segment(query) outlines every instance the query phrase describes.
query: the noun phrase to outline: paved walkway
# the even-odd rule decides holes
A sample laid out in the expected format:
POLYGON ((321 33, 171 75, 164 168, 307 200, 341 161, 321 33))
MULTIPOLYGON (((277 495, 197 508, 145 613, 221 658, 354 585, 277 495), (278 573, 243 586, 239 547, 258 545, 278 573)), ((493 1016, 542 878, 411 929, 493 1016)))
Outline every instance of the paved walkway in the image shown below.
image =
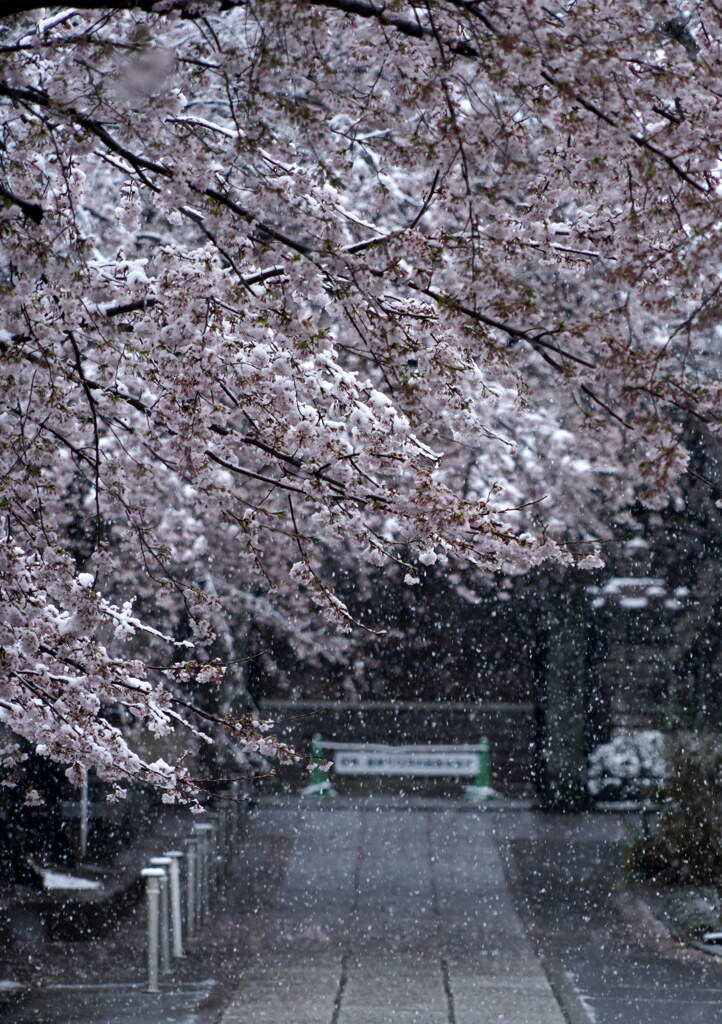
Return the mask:
POLYGON ((154 996, 145 991, 145 913, 142 901, 98 942, 50 942, 25 948, 22 978, 27 984, 20 1000, 5 1000, 0 979, 0 1020, 19 1024, 559 1024, 706 1024, 721 1017, 722 961, 674 943, 621 885, 621 857, 633 819, 626 815, 552 815, 524 810, 483 810, 462 801, 379 797, 321 802, 291 798, 266 798, 250 819, 214 915, 154 996), (565 1017, 561 1014, 546 977, 563 1002, 565 1017))
POLYGON ((557 815, 533 813, 506 816, 499 846, 528 935, 540 954, 572 1024, 710 1024, 722 1020, 722 960, 678 943, 623 883, 621 857, 635 826, 640 829, 639 817, 613 814, 557 815))
POLYGON ((565 1022, 544 972, 526 937, 506 884, 493 828, 505 816, 469 810, 404 808, 394 803, 336 804, 307 802, 264 803, 262 824, 278 841, 293 840, 285 872, 277 881, 273 902, 265 909, 234 998, 221 1017, 222 1024, 561 1024, 565 1022))

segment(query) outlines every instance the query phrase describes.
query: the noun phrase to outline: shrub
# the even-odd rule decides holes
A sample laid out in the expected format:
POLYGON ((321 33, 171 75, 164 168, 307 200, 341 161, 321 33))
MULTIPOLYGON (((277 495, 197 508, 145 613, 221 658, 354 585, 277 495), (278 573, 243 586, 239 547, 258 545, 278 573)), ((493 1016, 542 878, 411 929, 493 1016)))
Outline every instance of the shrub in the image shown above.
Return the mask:
POLYGON ((610 742, 597 747, 588 758, 587 789, 593 800, 635 800, 656 798, 665 776, 664 737, 659 731, 648 730, 635 732, 621 732, 610 742))
POLYGON ((722 735, 708 731, 680 731, 666 738, 668 775, 662 792, 663 799, 662 810, 653 833, 637 840, 630 848, 627 859, 628 869, 635 874, 674 884, 708 885, 717 882, 722 875, 722 735))

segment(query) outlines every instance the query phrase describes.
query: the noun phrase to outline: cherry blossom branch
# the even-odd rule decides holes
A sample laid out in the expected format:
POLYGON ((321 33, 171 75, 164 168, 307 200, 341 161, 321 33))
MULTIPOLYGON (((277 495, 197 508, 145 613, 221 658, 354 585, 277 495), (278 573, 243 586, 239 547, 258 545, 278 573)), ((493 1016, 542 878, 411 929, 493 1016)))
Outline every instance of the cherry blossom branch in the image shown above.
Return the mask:
POLYGON ((0 197, 4 199, 11 204, 18 206, 26 217, 38 224, 41 222, 44 212, 42 208, 39 204, 27 201, 17 196, 0 183, 0 197))

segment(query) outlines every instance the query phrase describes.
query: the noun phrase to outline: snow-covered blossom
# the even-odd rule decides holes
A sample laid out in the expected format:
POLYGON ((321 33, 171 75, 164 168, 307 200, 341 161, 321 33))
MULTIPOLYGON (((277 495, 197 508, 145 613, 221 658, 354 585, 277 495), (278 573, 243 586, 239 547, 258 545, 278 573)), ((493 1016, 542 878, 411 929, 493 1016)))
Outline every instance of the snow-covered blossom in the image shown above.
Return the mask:
POLYGON ((578 567, 584 569, 592 569, 603 568, 605 564, 604 560, 596 553, 589 554, 582 558, 577 564, 578 567))
MULTIPOLYGON (((360 4, 255 0, 214 8, 172 0, 153 6, 131 0, 101 17, 81 9, 42 24, 29 12, 0 15, 0 247, 0 515, 0 721, 66 765, 92 766, 119 785, 137 777, 157 782, 171 800, 194 789, 189 770, 142 758, 132 730, 142 727, 159 736, 180 727, 199 745, 217 728, 253 751, 292 756, 259 726, 230 714, 229 676, 208 652, 213 641, 228 649, 229 619, 251 609, 283 628, 304 653, 320 646, 287 610, 293 599, 309 623, 318 608, 339 631, 355 626, 332 576, 334 563, 400 564, 411 586, 423 567, 461 559, 482 571, 522 572, 549 560, 570 566, 589 537, 605 538, 601 505, 614 511, 636 497, 657 508, 670 501, 689 457, 679 439, 683 416, 718 426, 722 378, 716 369, 720 312, 719 208, 722 15, 710 5, 694 5, 685 35, 669 32, 672 5, 629 0, 549 6, 511 1, 360 4)), ((600 567, 596 551, 577 564, 600 567)))

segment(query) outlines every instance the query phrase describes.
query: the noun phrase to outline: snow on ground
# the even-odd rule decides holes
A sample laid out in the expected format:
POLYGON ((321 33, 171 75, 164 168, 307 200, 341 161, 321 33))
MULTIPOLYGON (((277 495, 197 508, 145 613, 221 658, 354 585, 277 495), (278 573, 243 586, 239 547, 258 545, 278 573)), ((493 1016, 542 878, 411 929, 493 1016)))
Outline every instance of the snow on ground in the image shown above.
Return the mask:
POLYGON ((47 869, 42 869, 43 884, 46 889, 59 890, 97 890, 102 888, 102 883, 88 879, 58 872, 47 869))

